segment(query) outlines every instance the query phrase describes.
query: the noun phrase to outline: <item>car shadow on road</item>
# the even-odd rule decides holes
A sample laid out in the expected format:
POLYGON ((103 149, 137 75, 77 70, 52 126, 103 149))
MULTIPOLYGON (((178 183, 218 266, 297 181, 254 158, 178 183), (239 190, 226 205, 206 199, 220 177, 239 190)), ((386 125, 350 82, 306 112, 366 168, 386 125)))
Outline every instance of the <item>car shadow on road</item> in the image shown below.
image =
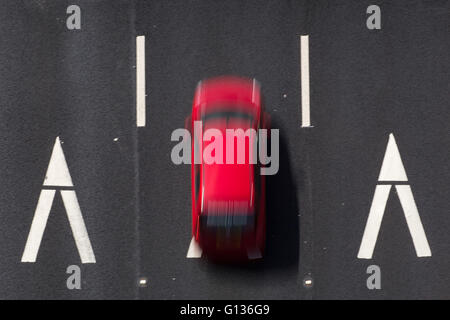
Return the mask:
POLYGON ((300 214, 298 206, 297 188, 292 174, 290 162, 290 156, 283 130, 273 117, 271 127, 279 129, 279 170, 276 175, 266 175, 266 205, 267 211, 266 224, 267 228, 266 243, 266 250, 264 259, 258 261, 247 263, 231 264, 217 263, 213 261, 209 261, 209 271, 232 273, 234 272, 239 273, 248 271, 257 273, 262 272, 267 273, 281 271, 291 271, 295 273, 298 271, 299 257, 299 243, 300 239, 299 230, 299 224, 300 214))
POLYGON ((289 153, 283 132, 279 125, 272 118, 272 128, 280 128, 280 140, 279 157, 280 161, 278 174, 270 176, 266 176, 266 193, 267 225, 266 254, 261 267, 265 269, 297 267, 299 258, 299 213, 297 193, 297 188, 294 181, 291 169, 289 153))

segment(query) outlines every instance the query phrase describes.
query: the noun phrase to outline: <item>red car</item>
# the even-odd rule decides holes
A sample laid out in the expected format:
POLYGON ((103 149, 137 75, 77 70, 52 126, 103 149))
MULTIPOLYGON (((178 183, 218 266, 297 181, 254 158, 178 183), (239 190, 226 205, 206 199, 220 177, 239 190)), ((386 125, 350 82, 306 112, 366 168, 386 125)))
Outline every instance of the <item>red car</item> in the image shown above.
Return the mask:
POLYGON ((269 129, 269 117, 262 109, 260 87, 256 80, 245 79, 236 77, 221 77, 200 82, 196 88, 191 115, 186 120, 186 125, 191 133, 191 149, 192 221, 192 234, 206 256, 215 260, 252 260, 262 258, 264 253, 266 233, 265 176, 260 174, 260 163, 256 160, 250 161, 253 156, 258 154, 258 142, 245 136, 245 162, 240 161, 237 153, 238 139, 234 139, 234 153, 228 156, 226 129, 241 129, 246 132, 256 132, 260 129, 269 129), (204 150, 215 139, 205 139, 204 134, 208 129, 214 129, 215 133, 222 133, 223 163, 205 163, 204 150), (201 121, 201 126, 195 125, 195 121, 201 121))

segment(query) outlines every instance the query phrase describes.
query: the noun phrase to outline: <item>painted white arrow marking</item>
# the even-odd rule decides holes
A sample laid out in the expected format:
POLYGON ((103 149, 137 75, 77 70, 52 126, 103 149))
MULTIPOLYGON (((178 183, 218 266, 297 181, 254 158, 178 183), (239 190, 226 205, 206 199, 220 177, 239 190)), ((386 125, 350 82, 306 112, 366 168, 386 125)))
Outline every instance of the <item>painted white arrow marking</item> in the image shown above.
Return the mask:
POLYGON ((195 237, 192 237, 188 251, 186 258, 201 258, 202 254, 202 250, 201 248, 195 239, 195 237))
MULTIPOLYGON (((373 254, 389 194, 392 186, 391 184, 379 184, 376 188, 362 240, 358 254, 358 258, 363 259, 371 259, 373 254)), ((416 253, 418 257, 426 257, 431 256, 431 252, 413 195, 409 185, 395 185, 414 245, 416 253)), ((395 181, 399 182, 408 181, 407 177, 395 139, 391 132, 389 139, 379 177, 379 181, 395 181)))
MULTIPOLYGON (((35 262, 40 246, 54 198, 56 190, 52 189, 43 189, 40 195, 22 257, 21 262, 35 262)), ((96 261, 83 219, 76 195, 74 190, 60 190, 70 225, 82 263, 95 263, 96 261)), ((44 185, 71 187, 73 186, 72 181, 59 138, 58 136, 55 142, 44 182, 44 185)))

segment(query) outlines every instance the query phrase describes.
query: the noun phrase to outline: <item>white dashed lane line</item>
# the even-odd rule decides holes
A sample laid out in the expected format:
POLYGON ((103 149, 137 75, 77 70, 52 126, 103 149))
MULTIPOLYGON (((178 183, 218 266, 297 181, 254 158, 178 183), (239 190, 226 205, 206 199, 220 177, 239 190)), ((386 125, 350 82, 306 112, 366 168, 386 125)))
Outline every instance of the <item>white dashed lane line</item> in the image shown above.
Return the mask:
POLYGON ((145 127, 146 123, 146 100, 145 63, 145 36, 137 36, 136 39, 136 119, 138 127, 145 127))

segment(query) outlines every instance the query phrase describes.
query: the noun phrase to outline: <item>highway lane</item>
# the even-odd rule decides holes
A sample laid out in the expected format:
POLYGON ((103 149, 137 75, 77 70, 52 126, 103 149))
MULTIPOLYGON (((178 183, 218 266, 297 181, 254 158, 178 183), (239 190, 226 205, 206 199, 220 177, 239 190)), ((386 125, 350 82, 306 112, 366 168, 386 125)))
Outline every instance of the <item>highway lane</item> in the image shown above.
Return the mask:
POLYGON ((448 84, 448 43, 446 18, 449 6, 443 2, 429 3, 411 2, 394 5, 382 2, 382 30, 368 30, 366 9, 371 3, 362 1, 345 3, 272 1, 264 3, 232 1, 226 3, 193 1, 186 5, 154 1, 137 3, 137 34, 146 36, 147 52, 148 127, 139 130, 141 221, 141 271, 149 277, 150 286, 141 292, 141 298, 263 298, 275 299, 354 298, 448 298, 450 283, 448 272, 450 239, 445 231, 449 225, 446 196, 449 174, 447 164, 449 139, 447 125, 449 116, 446 107, 448 84), (267 262, 246 269, 220 266, 184 257, 190 239, 189 220, 189 167, 172 165, 169 159, 172 145, 160 137, 169 137, 172 130, 183 126, 184 119, 189 112, 196 83, 201 79, 222 74, 235 74, 258 79, 262 85, 267 108, 274 120, 274 127, 279 128, 283 143, 279 175, 269 178, 268 203, 270 213, 267 262), (409 180, 403 184, 410 185, 432 252, 432 257, 417 258, 396 191, 391 191, 372 260, 357 258, 388 139, 391 132, 396 139, 409 180), (299 65, 299 34, 310 34, 311 112, 313 128, 301 128, 299 65), (382 290, 368 290, 366 268, 371 265, 379 265, 382 275, 382 290), (314 278, 314 289, 303 289, 302 279, 310 273, 314 278))
POLYGON ((301 284, 302 278, 309 270, 311 259, 303 248, 303 240, 309 242, 308 232, 300 233, 300 198, 308 199, 308 192, 299 175, 303 155, 299 140, 294 137, 300 135, 299 124, 298 36, 301 32, 306 8, 285 2, 268 2, 262 7, 255 2, 242 2, 210 3, 193 1, 186 5, 176 2, 155 1, 151 3, 141 2, 137 6, 137 33, 146 35, 147 51, 147 127, 139 129, 141 270, 149 279, 149 286, 141 291, 141 298, 216 299, 226 298, 239 299, 292 299, 310 298, 311 294, 301 284), (175 166, 170 160, 170 153, 174 144, 169 141, 172 130, 184 126, 184 119, 190 112, 194 90, 198 80, 222 74, 234 74, 257 79, 262 84, 266 107, 280 131, 282 143, 279 174, 268 179, 269 206, 267 260, 264 264, 244 268, 214 265, 206 261, 186 258, 190 240, 190 185, 189 166, 175 166))
POLYGON ((134 107, 134 45, 132 7, 128 2, 91 1, 76 1, 82 9, 82 30, 67 30, 66 25, 66 2, 19 1, 2 1, 0 28, 2 43, 0 57, 0 111, 1 135, 0 178, 2 182, 0 192, 0 297, 4 299, 20 299, 133 298, 137 295, 135 277, 138 267, 134 180, 135 146, 134 107), (59 190, 55 197, 35 263, 20 263, 54 144, 56 136, 60 137, 72 180, 96 260, 96 264, 81 264, 59 190), (77 264, 81 269, 81 290, 68 290, 66 286, 66 267, 77 264))
POLYGON ((368 1, 355 4, 326 6, 320 5, 310 14, 312 99, 315 125, 307 146, 312 162, 314 222, 314 269, 316 280, 315 294, 322 298, 449 298, 450 278, 447 271, 450 265, 448 229, 450 225, 448 217, 448 183, 450 176, 448 168, 448 154, 450 139, 448 128, 448 78, 449 56, 448 21, 449 5, 444 2, 379 3, 382 10, 382 30, 368 31, 363 22, 368 1), (431 257, 417 257, 397 193, 391 190, 372 260, 357 259, 358 252, 390 133, 394 134, 409 181, 400 183, 410 185, 432 253, 431 257), (365 285, 366 269, 371 264, 379 265, 382 275, 382 290, 368 291, 365 285))

